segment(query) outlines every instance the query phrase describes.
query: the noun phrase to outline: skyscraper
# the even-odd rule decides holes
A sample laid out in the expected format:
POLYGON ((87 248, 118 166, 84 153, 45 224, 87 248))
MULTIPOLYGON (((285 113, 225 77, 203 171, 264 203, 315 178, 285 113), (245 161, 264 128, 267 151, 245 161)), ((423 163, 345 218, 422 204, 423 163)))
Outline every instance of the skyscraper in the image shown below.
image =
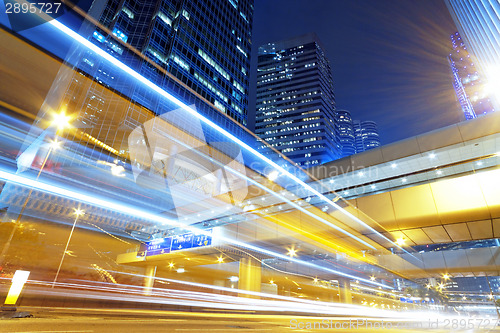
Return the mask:
MULTIPOLYGON (((59 173, 67 179, 80 179, 84 173, 97 168, 121 168, 131 164, 129 138, 133 130, 144 128, 144 124, 160 115, 176 110, 180 106, 157 92, 161 89, 187 105, 194 105, 197 112, 236 135, 243 130, 227 116, 242 124, 246 123, 247 116, 249 63, 253 9, 253 0, 163 0, 138 2, 133 0, 96 1, 91 4, 87 17, 95 19, 84 21, 50 89, 38 115, 37 121, 25 141, 25 148, 47 134, 36 128, 47 128, 46 122, 57 112, 63 111, 72 116, 70 128, 49 134, 63 139, 64 149, 47 154, 47 164, 57 164, 59 173), (147 85, 146 81, 158 87, 156 91, 147 85), (84 38, 93 44, 85 43, 80 43, 84 38)), ((1 193, 3 198, 21 200, 15 184, 8 184, 1 193)), ((183 117, 177 124, 187 132, 196 127, 183 117)), ((101 182, 99 186, 115 186, 118 178, 109 177, 101 182)), ((34 193, 31 200, 36 207, 44 198, 34 193)), ((55 204, 49 199, 44 209, 52 211, 55 204)), ((203 132, 204 142, 218 142, 211 137, 203 132)), ((160 206, 163 211, 166 199, 162 193, 160 206)), ((87 182, 98 181, 94 176, 87 178, 87 182)), ((9 209, 19 208, 9 203, 9 209)))
POLYGON ((457 99, 464 115, 465 121, 476 117, 494 111, 485 85, 475 65, 475 59, 468 51, 464 41, 458 32, 450 36, 452 43, 453 49, 448 58, 453 78, 453 85, 456 93, 457 99))
MULTIPOLYGON (((132 0, 117 1, 111 0, 105 2, 94 1, 88 13, 100 24, 86 23, 79 33, 159 86, 189 104, 197 104, 197 110, 202 113, 208 113, 211 119, 222 117, 215 108, 245 126, 247 121, 249 69, 250 64, 253 0, 191 0, 187 1, 169 0, 147 2, 140 4, 132 0)), ((116 68, 93 54, 77 47, 67 61, 82 74, 60 73, 64 80, 56 80, 42 108, 40 118, 48 118, 42 114, 48 110, 67 110, 71 113, 77 113, 75 125, 85 130, 86 135, 68 137, 71 141, 86 145, 89 136, 97 141, 91 152, 98 152, 109 146, 120 155, 126 157, 128 153, 127 137, 133 129, 148 120, 145 109, 157 115, 172 110, 172 105, 158 97, 148 89, 133 82, 128 85, 126 77, 120 77, 116 68), (131 102, 127 105, 117 105, 113 103, 110 88, 128 97, 131 102), (94 83, 86 83, 82 76, 95 77, 94 83)), ((225 122, 235 132, 239 127, 225 122)))
POLYGON ((477 65, 488 82, 488 91, 491 95, 493 104, 496 110, 500 110, 500 2, 497 0, 471 0, 467 1, 457 0, 444 0, 457 27, 461 37, 465 40, 465 45, 469 46, 472 52, 477 59, 477 65))
MULTIPOLYGON (((257 85, 256 118, 256 134, 267 142, 273 147, 300 165, 309 166, 323 163, 339 158, 341 154, 335 126, 334 116, 335 100, 331 68, 319 41, 315 34, 308 34, 299 37, 267 44, 259 48, 257 85)), ((272 154, 269 148, 262 146, 263 153, 272 154)))
POLYGON ((253 7, 253 0, 217 0, 213 1, 199 0, 180 1, 176 0, 146 2, 140 5, 135 1, 127 0, 123 1, 109 1, 100 20, 117 37, 137 48, 144 54, 210 102, 217 108, 244 125, 247 123, 248 87, 250 60, 253 7))
POLYGON ((337 109, 335 112, 335 121, 337 133, 338 138, 342 157, 346 157, 352 155, 356 153, 355 138, 354 132, 353 121, 350 112, 346 110, 341 110, 337 109))
POLYGON ((380 139, 377 126, 374 121, 367 121, 353 120, 354 133, 355 137, 355 141, 356 153, 363 152, 370 149, 375 148, 380 146, 380 139))

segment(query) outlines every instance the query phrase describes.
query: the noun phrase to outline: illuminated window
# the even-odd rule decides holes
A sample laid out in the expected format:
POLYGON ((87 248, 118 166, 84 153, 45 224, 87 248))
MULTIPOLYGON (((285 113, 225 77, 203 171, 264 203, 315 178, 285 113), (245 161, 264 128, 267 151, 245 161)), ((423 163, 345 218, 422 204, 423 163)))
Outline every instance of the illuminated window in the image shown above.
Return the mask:
POLYGON ((202 50, 200 49, 199 48, 198 53, 202 58, 219 72, 225 79, 230 80, 230 75, 225 71, 206 53, 202 50))
POLYGON ((164 14, 165 13, 159 12, 158 11, 157 17, 159 18, 168 25, 171 26, 172 24, 172 23, 171 19, 164 14))
POLYGON ((149 47, 148 47, 147 51, 151 53, 155 58, 159 60, 163 63, 166 63, 166 56, 161 53, 153 48, 149 47))
POLYGON ((237 49, 246 57, 248 57, 246 52, 238 45, 236 45, 237 49))
MULTIPOLYGON (((230 4, 236 9, 237 9, 238 0, 229 0, 230 4)), ((234 29, 233 32, 234 34, 234 29)))
POLYGON ((249 23, 249 22, 245 14, 241 12, 240 13, 240 14, 247 23, 249 23))
POLYGON ((114 51, 120 54, 124 53, 123 52, 123 49, 115 43, 113 42, 109 42, 109 47, 114 51))
MULTIPOLYGON (((238 82, 235 80, 233 80, 233 86, 235 86, 238 90, 244 94, 245 94, 245 91, 242 85, 238 82)), ((265 105, 265 100, 264 103, 265 105)))
POLYGON ((114 35, 120 39, 125 42, 127 42, 128 38, 128 36, 123 33, 123 32, 119 30, 115 27, 113 30, 113 35, 114 35))
POLYGON ((176 63, 182 68, 187 71, 189 71, 190 67, 189 66, 186 62, 176 55, 171 55, 171 57, 174 61, 176 63))
POLYGON ((104 36, 98 32, 96 31, 94 31, 93 36, 94 38, 100 42, 104 42, 105 40, 104 36))
POLYGON ((129 9, 125 7, 123 7, 122 10, 130 19, 134 19, 134 13, 129 9))
POLYGON ((215 107, 224 112, 226 111, 226 108, 217 100, 216 99, 214 103, 215 107))

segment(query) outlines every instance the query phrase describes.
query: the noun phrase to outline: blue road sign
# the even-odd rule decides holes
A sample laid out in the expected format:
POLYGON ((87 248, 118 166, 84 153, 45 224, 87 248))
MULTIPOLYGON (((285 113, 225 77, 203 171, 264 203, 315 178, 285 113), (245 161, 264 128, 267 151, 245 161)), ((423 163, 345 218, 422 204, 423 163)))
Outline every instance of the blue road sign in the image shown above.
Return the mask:
MULTIPOLYGON (((174 251, 178 251, 186 249, 208 246, 212 245, 212 238, 210 235, 187 233, 186 234, 178 235, 159 239, 155 239, 151 241, 141 245, 138 253, 138 257, 150 256, 164 254, 169 253, 174 251)), ((212 229, 207 230, 207 232, 211 233, 212 229)))

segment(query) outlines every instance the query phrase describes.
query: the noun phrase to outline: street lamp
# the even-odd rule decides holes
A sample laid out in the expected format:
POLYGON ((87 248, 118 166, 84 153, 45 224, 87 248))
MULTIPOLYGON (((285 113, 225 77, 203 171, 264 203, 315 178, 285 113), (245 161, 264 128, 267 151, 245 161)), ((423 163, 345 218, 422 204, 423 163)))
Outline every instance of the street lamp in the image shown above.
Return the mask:
POLYGON ((53 115, 53 119, 51 123, 51 126, 53 126, 57 128, 57 130, 62 130, 70 126, 70 123, 71 117, 65 114, 64 110, 63 112, 56 114, 53 115))
POLYGON ((405 239, 401 237, 402 238, 398 238, 396 241, 396 244, 401 247, 405 245, 406 240, 405 239))
MULTIPOLYGON (((28 193, 21 209, 14 223, 14 226, 9 237, 7 241, 4 245, 1 253, 0 254, 0 266, 2 266, 4 260, 8 250, 10 246, 14 235, 20 222, 22 216, 33 191, 33 188, 31 188, 28 193)), ((70 117, 66 116, 64 112, 58 114, 54 114, 53 119, 49 127, 53 126, 57 128, 56 133, 61 130, 70 126, 69 123, 70 117)), ((35 179, 36 182, 41 174, 52 151, 58 149, 62 143, 55 138, 50 142, 48 150, 41 165, 38 173, 35 179)))
POLYGON ((58 269, 52 285, 52 288, 54 288, 56 282, 66 254, 72 235, 79 217, 83 215, 84 215, 84 211, 83 211, 78 208, 79 209, 75 209, 75 218, 73 223, 72 228, 67 241, 58 269))
POLYGON ((293 257, 297 256, 297 250, 294 248, 292 247, 288 249, 287 255, 293 258, 293 257))

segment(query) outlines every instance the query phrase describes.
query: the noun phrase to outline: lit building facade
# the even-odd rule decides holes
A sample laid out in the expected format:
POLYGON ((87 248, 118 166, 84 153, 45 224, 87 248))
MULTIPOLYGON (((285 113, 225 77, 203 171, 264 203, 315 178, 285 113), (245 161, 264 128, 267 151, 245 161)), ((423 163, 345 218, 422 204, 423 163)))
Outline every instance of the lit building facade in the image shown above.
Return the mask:
POLYGON ((374 121, 367 121, 353 120, 354 133, 355 137, 355 143, 356 153, 364 152, 364 151, 375 148, 380 146, 380 137, 378 131, 378 127, 374 121))
POLYGON ((468 1, 456 0, 444 0, 456 25, 461 36, 465 41, 465 45, 469 46, 473 55, 477 58, 477 65, 484 76, 488 83, 488 91, 492 98, 493 105, 497 111, 500 108, 500 6, 499 0, 472 0, 468 1))
MULTIPOLYGON (((299 37, 263 45, 259 49, 257 84, 256 117, 256 134, 269 143, 272 147, 285 155, 298 164, 304 166, 310 166, 324 163, 341 157, 334 119, 335 99, 331 67, 318 39, 315 34, 308 34, 299 37)), ((261 148, 263 153, 272 155, 271 149, 264 145, 261 148)))
POLYGON ((499 277, 495 276, 481 276, 479 277, 459 277, 451 279, 451 281, 445 283, 445 287, 447 291, 468 292, 483 294, 489 294, 495 291, 500 289, 500 281, 499 277))
MULTIPOLYGON (((218 109, 222 111, 240 123, 246 126, 247 119, 249 70, 250 64, 252 22, 253 12, 253 0, 218 0, 214 1, 200 0, 178 1, 174 0, 146 2, 140 5, 134 1, 109 1, 100 20, 114 35, 138 49, 145 55, 214 105, 218 109)), ((155 71, 149 66, 143 65, 143 72, 150 72, 148 76, 155 76, 155 71)), ((98 39, 100 31, 96 29, 97 35, 94 39, 98 39)))
POLYGON ((486 86, 477 70, 474 57, 468 52, 466 44, 458 32, 450 36, 452 43, 453 49, 448 57, 453 79, 453 84, 458 102, 464 115, 465 121, 494 111, 494 109, 489 97, 486 86))
MULTIPOLYGON (((248 94, 253 8, 253 0, 195 0, 183 1, 169 0, 140 3, 130 0, 120 1, 110 0, 106 2, 94 1, 88 12, 100 25, 85 22, 78 33, 169 93, 190 105, 196 105, 198 111, 233 132, 240 131, 239 125, 227 120, 228 116, 244 126, 247 122, 248 94)), ((128 136, 131 131, 153 117, 175 109, 173 104, 152 93, 150 89, 129 80, 115 66, 77 45, 66 59, 80 73, 74 74, 72 68, 60 70, 58 84, 53 85, 43 105, 39 119, 46 118, 48 110, 64 110, 76 116, 72 124, 83 130, 86 134, 66 136, 71 141, 90 148, 92 156, 111 152, 126 159, 128 155, 128 136), (110 89, 128 97, 129 103, 110 95, 110 89), (94 77, 90 82, 83 77, 94 77)))
POLYGON ((337 133, 338 138, 342 157, 346 157, 352 155, 356 153, 355 138, 353 123, 353 120, 349 111, 345 110, 341 110, 337 109, 335 112, 335 121, 337 133))
MULTIPOLYGON (((198 113, 238 137, 245 132, 238 123, 246 124, 247 115, 250 44, 252 26, 253 0, 193 0, 183 1, 169 0, 145 2, 110 0, 106 2, 94 1, 87 14, 100 24, 88 21, 83 22, 77 33, 117 61, 111 61, 83 44, 74 42, 47 95, 32 129, 25 141, 23 151, 41 137, 38 127, 44 129, 55 113, 63 112, 71 116, 70 125, 57 133, 64 145, 64 150, 51 153, 46 165, 58 165, 57 172, 69 179, 82 178, 85 173, 95 169, 111 168, 123 170, 131 164, 129 139, 132 132, 152 119, 178 109, 178 105, 129 75, 115 63, 120 63, 146 80, 189 106, 193 105, 198 113), (81 158, 67 158, 66 150, 81 158)), ((9 184, 3 188, 2 197, 19 200, 20 196, 17 185, 9 184)), ((185 117, 179 119, 179 127, 189 134, 194 124, 185 117)), ((85 177, 88 182, 101 181, 101 185, 116 182, 114 177, 98 180, 96 176, 85 177)), ((212 132, 203 136, 207 143, 222 141, 218 135, 212 132)), ((170 199, 163 194, 157 206, 164 211, 170 199)), ((138 223, 126 222, 124 228, 138 229, 138 223)), ((8 213, 19 208, 13 203, 8 213)), ((42 202, 34 195, 32 202, 42 202)), ((52 211, 53 204, 43 206, 52 211)), ((93 221, 102 225, 103 221, 93 221)))

